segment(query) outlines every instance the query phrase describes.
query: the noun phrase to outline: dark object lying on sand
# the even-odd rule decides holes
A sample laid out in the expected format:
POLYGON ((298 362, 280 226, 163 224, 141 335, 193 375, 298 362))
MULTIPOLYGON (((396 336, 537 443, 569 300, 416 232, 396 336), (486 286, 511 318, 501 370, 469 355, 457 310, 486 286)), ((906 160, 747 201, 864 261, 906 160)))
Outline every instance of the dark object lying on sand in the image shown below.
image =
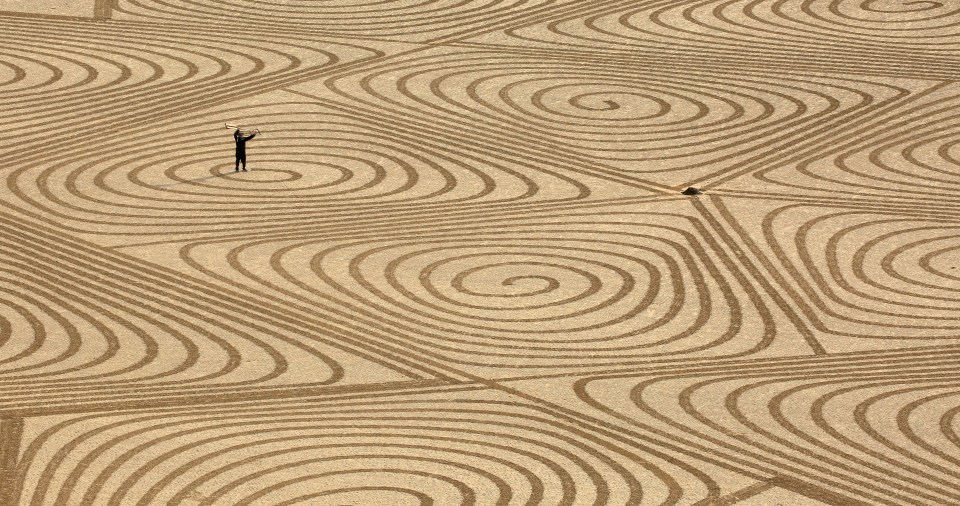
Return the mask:
POLYGON ((689 187, 680 193, 684 195, 694 196, 703 194, 704 193, 700 190, 694 187, 689 187))

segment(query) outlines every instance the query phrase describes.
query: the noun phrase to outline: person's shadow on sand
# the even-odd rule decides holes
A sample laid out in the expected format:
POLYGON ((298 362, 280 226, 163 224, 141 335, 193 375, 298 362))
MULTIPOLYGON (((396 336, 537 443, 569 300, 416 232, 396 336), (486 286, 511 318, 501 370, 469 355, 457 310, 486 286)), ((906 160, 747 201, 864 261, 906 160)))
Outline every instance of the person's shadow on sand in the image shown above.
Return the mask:
POLYGON ((154 185, 160 187, 174 186, 178 185, 198 182, 213 179, 219 178, 223 178, 228 176, 233 175, 233 172, 225 172, 221 174, 214 174, 207 176, 200 177, 191 179, 186 179, 171 183, 162 184, 154 185))

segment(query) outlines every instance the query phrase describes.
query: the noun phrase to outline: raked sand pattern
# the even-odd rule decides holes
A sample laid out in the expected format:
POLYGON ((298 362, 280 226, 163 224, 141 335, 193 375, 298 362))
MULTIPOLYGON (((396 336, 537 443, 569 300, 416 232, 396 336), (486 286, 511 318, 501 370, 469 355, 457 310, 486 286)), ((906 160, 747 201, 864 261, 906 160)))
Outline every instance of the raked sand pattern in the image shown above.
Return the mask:
POLYGON ((831 506, 960 504, 960 127, 960 4, 953 1, 849 0, 88 0, 0 0, 0 449, 0 506, 508 506, 831 506), (227 122, 262 130, 247 146, 250 172, 235 172, 227 122), (688 185, 704 190, 701 196, 680 195, 688 185))

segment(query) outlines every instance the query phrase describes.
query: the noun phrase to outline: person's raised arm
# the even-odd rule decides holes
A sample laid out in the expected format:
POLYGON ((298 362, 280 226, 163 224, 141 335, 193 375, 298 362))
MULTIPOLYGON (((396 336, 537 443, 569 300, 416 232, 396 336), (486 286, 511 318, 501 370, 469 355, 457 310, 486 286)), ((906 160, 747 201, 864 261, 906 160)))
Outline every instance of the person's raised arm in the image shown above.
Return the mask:
POLYGON ((252 139, 258 134, 254 133, 248 136, 243 138, 243 141, 247 141, 252 139))

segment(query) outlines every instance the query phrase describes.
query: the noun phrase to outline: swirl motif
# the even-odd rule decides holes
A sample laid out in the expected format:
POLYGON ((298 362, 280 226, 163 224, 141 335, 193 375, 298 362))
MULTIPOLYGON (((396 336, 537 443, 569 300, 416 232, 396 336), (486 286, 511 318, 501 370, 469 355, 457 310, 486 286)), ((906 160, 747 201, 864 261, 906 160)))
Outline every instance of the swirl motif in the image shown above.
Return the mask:
POLYGON ((131 20, 176 21, 189 20, 196 22, 223 24, 230 21, 239 24, 254 24, 263 28, 282 28, 288 34, 308 34, 316 31, 372 37, 392 37, 409 40, 428 40, 486 24, 495 23, 501 18, 509 18, 528 11, 536 12, 553 3, 546 0, 422 0, 414 2, 397 0, 355 0, 332 2, 319 2, 306 0, 262 2, 252 0, 230 1, 219 0, 213 1, 186 0, 174 2, 155 0, 120 0, 113 11, 116 19, 131 20))
POLYGON ((122 416, 73 417, 42 426, 23 451, 34 464, 19 471, 28 477, 18 504, 33 505, 84 502, 100 504, 183 504, 195 501, 212 505, 295 504, 351 500, 376 503, 388 498, 407 504, 518 504, 599 505, 680 504, 681 498, 703 497, 714 484, 694 466, 627 449, 609 449, 604 440, 576 441, 575 427, 547 418, 536 409, 498 395, 461 392, 458 399, 450 395, 406 395, 401 399, 375 398, 357 402, 332 402, 313 406, 303 403, 273 403, 270 410, 249 406, 224 409, 202 409, 189 418, 171 411, 122 416))
POLYGON ((946 504, 958 500, 960 489, 953 477, 960 462, 960 447, 957 443, 957 424, 960 405, 955 374, 956 350, 942 350, 934 353, 922 352, 898 356, 891 353, 823 359, 786 360, 759 366, 731 365, 712 372, 702 371, 686 375, 666 374, 644 379, 628 375, 582 379, 574 386, 580 399, 597 409, 647 430, 682 432, 712 454, 750 461, 752 466, 804 479, 878 504, 946 504))
POLYGON ((264 319, 255 324, 248 320, 248 309, 236 307, 230 312, 205 300, 180 301, 187 291, 125 272, 123 266, 107 263, 113 270, 107 270, 100 259, 83 250, 60 244, 52 252, 34 231, 23 222, 14 226, 5 218, 0 220, 0 252, 5 260, 0 272, 0 387, 6 392, 0 402, 1 410, 37 410, 52 404, 74 409, 79 405, 103 402, 134 402, 138 399, 176 399, 188 395, 227 395, 246 388, 314 387, 353 383, 358 379, 344 369, 344 364, 387 381, 409 378, 316 342, 307 331, 291 332, 290 326, 264 319))
MULTIPOLYGON (((678 46, 698 46, 708 51, 734 51, 741 49, 759 53, 773 53, 800 49, 822 53, 849 50, 865 56, 880 50, 893 59, 909 60, 887 51, 894 46, 901 50, 937 52, 947 54, 954 51, 959 43, 960 7, 956 3, 931 0, 710 0, 694 2, 664 2, 597 9, 593 12, 507 29, 506 34, 514 39, 515 44, 551 44, 595 50, 599 48, 669 48, 678 46)), ((473 39, 481 42, 503 42, 503 32, 495 35, 473 39)))
POLYGON ((957 331, 957 303, 960 298, 958 253, 960 232, 953 220, 900 215, 879 210, 824 209, 802 204, 765 206, 762 212, 753 205, 730 200, 723 205, 729 210, 731 220, 740 219, 746 233, 757 233, 763 237, 764 245, 778 261, 780 272, 789 276, 812 310, 807 311, 813 325, 820 331, 828 333, 839 348, 857 341, 889 340, 903 346, 925 344, 936 341, 951 342, 957 331))
MULTIPOLYGON (((18 161, 29 155, 49 158, 51 149, 56 146, 60 161, 83 144, 95 139, 116 139, 118 132, 128 136, 131 125, 144 126, 144 117, 156 117, 175 109, 189 109, 205 103, 219 103, 218 97, 250 94, 237 84, 242 81, 254 87, 308 68, 316 69, 382 54, 376 43, 363 45, 347 41, 314 45, 293 41, 251 41, 241 36, 228 41, 213 34, 192 33, 187 30, 146 28, 139 38, 131 40, 134 30, 99 30, 89 23, 8 18, 0 20, 0 105, 5 112, 0 119, 0 128, 4 133, 4 149, 18 161)), ((14 164, 7 160, 5 168, 14 164)))
POLYGON ((613 363, 693 354, 738 355, 776 347, 770 312, 761 304, 749 303, 730 292, 728 275, 702 256, 703 244, 687 228, 692 220, 684 215, 623 213, 615 220, 569 215, 564 222, 552 221, 501 224, 496 228, 449 229, 441 235, 422 233, 349 241, 331 241, 323 235, 314 240, 302 233, 299 237, 208 243, 200 241, 181 247, 178 254, 196 270, 222 283, 237 283, 280 294, 301 304, 320 303, 343 318, 379 321, 381 331, 408 345, 438 353, 458 363, 499 369, 551 368, 613 363), (268 258, 269 269, 246 267, 256 258, 268 258), (226 263, 234 268, 228 273, 217 267, 226 263), (629 223, 630 234, 620 230, 629 223))
POLYGON ((908 111, 896 111, 877 120, 855 135, 854 140, 835 147, 831 143, 827 149, 818 150, 796 163, 782 166, 764 168, 729 182, 724 187, 731 190, 756 190, 758 186, 775 191, 788 190, 805 194, 822 194, 856 196, 870 195, 899 198, 928 199, 933 196, 950 199, 960 188, 956 167, 960 164, 960 136, 956 133, 960 124, 955 111, 960 99, 960 88, 948 84, 928 94, 908 111))
POLYGON ((0 292, 0 505, 210 506, 323 504, 617 506, 700 506, 744 504, 869 504, 903 506, 960 504, 960 359, 959 88, 960 4, 952 0, 103 0, 71 3, 80 17, 56 16, 52 0, 12 1, 0 17, 0 292), (263 130, 247 149, 250 172, 234 171, 229 123, 263 130))
POLYGON ((369 215, 374 210, 390 206, 426 210, 438 205, 468 205, 534 201, 563 201, 603 195, 607 192, 591 176, 573 177, 547 167, 539 168, 495 158, 453 154, 443 149, 431 150, 423 138, 372 128, 348 116, 331 111, 285 93, 269 95, 270 106, 233 107, 181 124, 175 137, 150 132, 85 159, 24 166, 7 174, 6 184, 20 205, 85 231, 92 228, 106 235, 137 236, 221 230, 225 222, 241 227, 270 220, 286 223, 314 223, 319 219, 341 219, 345 215, 369 215), (235 174, 228 131, 209 129, 210 122, 223 123, 241 115, 270 133, 262 136, 250 150, 251 172, 235 174), (322 125, 314 122, 318 115, 324 118, 322 125), (221 221, 210 221, 213 215, 223 217, 221 221))
POLYGON ((806 77, 800 80, 778 75, 775 80, 757 74, 698 73, 661 65, 627 68, 557 57, 545 61, 507 52, 465 49, 434 51, 393 64, 383 65, 361 77, 333 78, 326 84, 338 91, 342 100, 401 115, 425 116, 450 128, 473 130, 478 138, 500 137, 514 144, 532 136, 531 149, 579 154, 584 163, 601 163, 621 171, 673 185, 738 167, 763 155, 771 156, 803 140, 796 136, 812 124, 837 120, 868 107, 898 99, 914 90, 867 78, 856 81, 806 77))

